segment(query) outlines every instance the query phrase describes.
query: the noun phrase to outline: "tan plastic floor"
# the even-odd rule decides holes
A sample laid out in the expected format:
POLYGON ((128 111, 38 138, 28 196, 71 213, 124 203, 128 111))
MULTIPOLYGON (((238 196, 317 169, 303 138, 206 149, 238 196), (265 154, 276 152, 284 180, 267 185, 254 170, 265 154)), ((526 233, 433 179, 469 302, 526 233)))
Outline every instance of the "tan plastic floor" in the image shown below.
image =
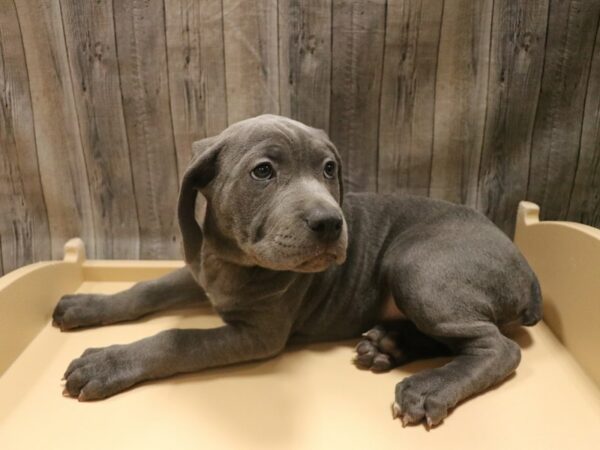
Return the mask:
POLYGON ((564 222, 539 222, 539 207, 523 201, 519 209, 515 241, 539 276, 542 285, 547 321, 532 328, 520 329, 514 337, 523 349, 522 361, 515 374, 499 386, 460 404, 440 426, 428 432, 422 425, 403 428, 398 420, 392 420, 390 408, 396 382, 416 371, 445 363, 442 359, 416 363, 379 375, 356 369, 351 362, 355 341, 295 348, 272 360, 223 368, 147 383, 108 399, 85 404, 62 396, 61 377, 70 361, 88 348, 130 342, 172 327, 214 327, 221 322, 209 308, 173 311, 135 322, 62 334, 50 325, 51 312, 60 295, 70 292, 115 292, 131 285, 136 280, 153 278, 181 266, 181 262, 86 261, 81 240, 70 241, 66 246, 65 261, 31 265, 0 278, 0 450, 25 449, 312 449, 537 449, 600 450, 600 357, 598 352, 600 311, 600 230, 564 222))
MULTIPOLYGON (((11 449, 132 448, 223 449, 318 449, 365 448, 532 449, 543 448, 598 449, 600 442, 600 399, 597 389, 544 324, 521 331, 517 338, 524 349, 522 362, 515 375, 500 386, 462 404, 436 429, 428 431, 422 426, 403 428, 398 420, 392 420, 390 407, 396 382, 416 370, 444 362, 440 360, 414 364, 385 374, 377 375, 356 369, 351 363, 352 343, 317 345, 294 349, 268 362, 247 364, 148 383, 104 401, 85 403, 62 397, 61 377, 70 360, 90 346, 101 346, 132 341, 171 327, 212 327, 221 322, 209 309, 196 309, 154 316, 138 322, 62 334, 48 324, 0 379, 0 449, 11 449)), ((114 292, 127 287, 132 283, 116 282, 83 282, 78 292, 114 292)))

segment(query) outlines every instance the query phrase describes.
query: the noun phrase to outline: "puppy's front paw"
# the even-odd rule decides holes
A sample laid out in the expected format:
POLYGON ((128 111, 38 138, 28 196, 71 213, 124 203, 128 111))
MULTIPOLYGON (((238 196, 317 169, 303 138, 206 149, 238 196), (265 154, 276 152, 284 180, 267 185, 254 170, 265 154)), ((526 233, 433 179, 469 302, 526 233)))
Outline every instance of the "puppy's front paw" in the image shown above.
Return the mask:
POLYGON ((397 384, 396 389, 395 401, 392 408, 394 418, 400 417, 404 426, 411 424, 417 424, 425 420, 428 427, 430 428, 439 424, 448 414, 448 410, 452 405, 450 399, 446 398, 442 390, 443 384, 439 379, 423 374, 418 374, 409 377, 397 384))
POLYGON ((103 323, 107 305, 106 306, 108 296, 99 294, 76 294, 74 295, 64 295, 59 301, 52 315, 53 321, 53 325, 58 327, 63 331, 81 327, 99 325, 103 323))
POLYGON ((136 352, 128 345, 114 345, 106 348, 89 348, 78 358, 72 361, 64 375, 66 382, 63 395, 77 398, 81 401, 96 400, 111 396, 128 388, 143 379, 142 364, 136 358, 136 352))

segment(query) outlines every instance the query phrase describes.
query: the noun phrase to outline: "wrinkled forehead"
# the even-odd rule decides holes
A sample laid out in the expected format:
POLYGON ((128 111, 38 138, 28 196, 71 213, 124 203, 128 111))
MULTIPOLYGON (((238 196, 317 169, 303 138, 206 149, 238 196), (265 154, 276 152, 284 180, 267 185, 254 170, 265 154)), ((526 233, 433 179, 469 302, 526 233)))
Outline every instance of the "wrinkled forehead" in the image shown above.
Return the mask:
POLYGON ((320 153, 334 151, 333 146, 324 132, 307 126, 297 121, 277 116, 265 115, 239 122, 228 129, 228 139, 240 152, 245 153, 251 150, 257 150, 268 147, 275 147, 285 150, 290 150, 294 153, 316 152, 320 153))
POLYGON ((230 137, 238 140, 242 143, 248 144, 262 141, 268 139, 275 139, 281 142, 290 145, 299 144, 306 141, 322 139, 325 136, 317 130, 294 120, 278 116, 268 115, 263 115, 236 123, 229 128, 230 133, 230 137))

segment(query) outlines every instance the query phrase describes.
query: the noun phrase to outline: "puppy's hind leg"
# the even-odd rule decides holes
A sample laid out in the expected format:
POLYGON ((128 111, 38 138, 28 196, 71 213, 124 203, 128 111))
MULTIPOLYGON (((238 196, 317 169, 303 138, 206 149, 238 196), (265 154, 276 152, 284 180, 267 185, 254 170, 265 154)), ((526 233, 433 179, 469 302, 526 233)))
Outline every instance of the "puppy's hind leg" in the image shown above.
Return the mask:
POLYGON ((170 308, 201 303, 207 300, 205 292, 196 282, 186 266, 155 280, 141 282, 126 290, 112 295, 96 294, 83 294, 65 295, 59 301, 53 313, 53 324, 63 331, 76 328, 101 325, 136 319, 148 314, 170 308))
POLYGON ((441 367, 423 371, 402 380, 396 387, 393 415, 401 416, 403 424, 418 423, 425 420, 428 426, 438 425, 447 415, 448 411, 464 399, 480 392, 508 377, 520 363, 520 348, 516 343, 503 335, 494 321, 501 310, 498 306, 499 302, 489 284, 497 278, 478 273, 481 266, 464 260, 456 262, 456 254, 448 262, 448 252, 434 252, 436 248, 419 248, 406 250, 403 260, 392 254, 387 263, 389 286, 398 307, 416 326, 420 331, 449 347, 455 356, 452 361, 441 367), (429 256, 423 259, 423 253, 429 256))
POLYGON ((425 371, 411 376, 397 384, 395 393, 394 414, 402 417, 403 424, 418 423, 425 419, 428 426, 438 425, 447 415, 448 410, 464 399, 480 392, 504 379, 514 371, 520 362, 520 348, 515 342, 502 335, 493 323, 464 323, 440 324, 435 327, 436 333, 451 342, 459 355, 443 367, 425 371))

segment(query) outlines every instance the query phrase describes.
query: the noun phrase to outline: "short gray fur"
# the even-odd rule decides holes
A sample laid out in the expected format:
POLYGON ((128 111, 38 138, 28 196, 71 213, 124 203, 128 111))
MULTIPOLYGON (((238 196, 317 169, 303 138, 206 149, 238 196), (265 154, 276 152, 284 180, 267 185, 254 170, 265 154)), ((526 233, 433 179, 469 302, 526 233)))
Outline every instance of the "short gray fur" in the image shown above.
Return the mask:
POLYGON ((84 294, 62 297, 53 315, 54 321, 62 330, 134 319, 155 311, 209 299, 226 324, 220 328, 201 330, 172 329, 127 345, 89 349, 66 370, 66 394, 84 400, 105 398, 143 381, 228 364, 271 357, 281 352, 288 343, 355 338, 383 321, 388 299, 401 311, 405 319, 371 330, 358 349, 357 365, 375 370, 387 369, 411 359, 447 352, 456 356, 447 365, 410 376, 397 385, 393 410, 405 424, 425 421, 430 426, 440 423, 459 401, 501 381, 514 371, 520 360, 519 345, 502 334, 499 327, 514 323, 532 326, 541 319, 541 292, 535 275, 511 241, 484 216, 467 207, 431 199, 401 195, 351 194, 343 197, 340 157, 324 132, 280 116, 265 115, 233 124, 219 135, 194 144, 194 158, 182 181, 178 210, 187 266, 157 280, 139 283, 127 291, 107 296, 84 294), (337 224, 337 234, 324 240, 321 231, 310 224, 316 214, 337 224), (197 192, 207 199, 206 215, 201 228, 194 217, 197 192), (275 174, 269 179, 254 179, 253 168, 268 161, 275 174), (337 170, 326 175, 323 168, 327 164, 337 170))

